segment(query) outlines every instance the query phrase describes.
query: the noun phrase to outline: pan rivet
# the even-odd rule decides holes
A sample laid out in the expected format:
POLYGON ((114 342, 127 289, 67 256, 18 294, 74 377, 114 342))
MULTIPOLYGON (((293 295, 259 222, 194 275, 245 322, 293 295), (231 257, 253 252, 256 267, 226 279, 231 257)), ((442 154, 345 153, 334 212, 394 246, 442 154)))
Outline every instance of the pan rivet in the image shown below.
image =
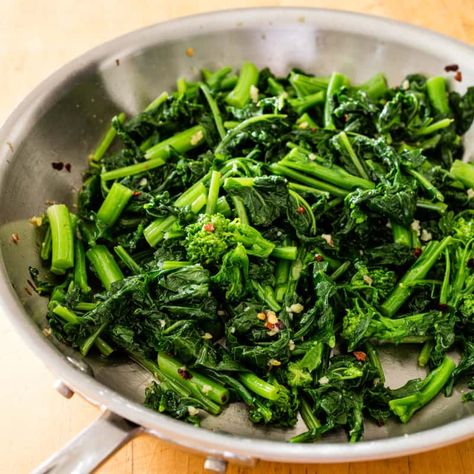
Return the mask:
POLYGON ((70 389, 67 385, 65 385, 63 381, 59 380, 55 380, 54 387, 57 392, 67 399, 69 399, 74 395, 74 391, 70 389))
POLYGON ((227 468, 227 463, 225 460, 209 457, 205 459, 204 465, 204 469, 208 471, 211 471, 221 473, 225 473, 227 468))

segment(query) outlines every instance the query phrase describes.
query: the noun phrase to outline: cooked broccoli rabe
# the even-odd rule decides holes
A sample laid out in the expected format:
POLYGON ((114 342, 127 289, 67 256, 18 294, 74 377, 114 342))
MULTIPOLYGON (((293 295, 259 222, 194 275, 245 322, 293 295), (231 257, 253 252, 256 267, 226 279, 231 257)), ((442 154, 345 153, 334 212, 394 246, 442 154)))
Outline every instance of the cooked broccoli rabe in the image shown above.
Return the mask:
MULTIPOLYGON (((362 439, 366 417, 380 424, 392 418, 405 423, 442 391, 450 395, 456 383, 474 388, 474 166, 463 161, 462 137, 473 121, 474 87, 462 95, 449 91, 444 77, 407 76, 400 86, 390 86, 380 72, 357 86, 342 72, 315 76, 296 69, 281 78, 246 61, 238 72, 227 66, 215 71, 204 69, 198 80, 178 79, 176 92, 160 94, 132 118, 119 113, 92 155, 74 213, 63 204, 50 205, 43 220, 40 258, 54 276, 44 279, 35 268, 29 269, 39 294, 49 295, 48 320, 54 336, 86 356, 97 351, 105 358, 123 352, 149 371, 153 380, 145 392, 146 407, 198 426, 202 416, 218 416, 229 402, 244 402, 251 423, 294 428, 299 412, 308 429, 289 440, 307 443, 336 430, 345 430, 350 442, 362 439), (419 367, 426 367, 427 378, 410 380, 402 388, 387 388, 378 345, 417 344, 419 367), (458 366, 447 354, 453 351, 462 353, 458 366)), ((463 401, 474 400, 473 391, 465 391, 463 401)))

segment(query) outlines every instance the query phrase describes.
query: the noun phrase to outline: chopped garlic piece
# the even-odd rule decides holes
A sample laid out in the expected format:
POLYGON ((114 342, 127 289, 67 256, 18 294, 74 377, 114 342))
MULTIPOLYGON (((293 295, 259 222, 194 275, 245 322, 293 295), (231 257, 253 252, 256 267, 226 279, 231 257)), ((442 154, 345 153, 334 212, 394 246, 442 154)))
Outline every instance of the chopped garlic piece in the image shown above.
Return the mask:
POLYGON ((189 416, 195 416, 199 414, 199 410, 193 406, 188 406, 187 408, 189 416))
POLYGON ((334 243, 331 234, 322 234, 321 237, 326 241, 329 246, 334 247, 334 243))
POLYGON ((324 385, 329 383, 329 381, 328 377, 324 376, 320 378, 318 382, 320 383, 318 384, 324 385))
POLYGON ((308 159, 312 161, 314 161, 316 159, 316 155, 314 153, 310 153, 308 156, 308 159))
POLYGON ((371 284, 372 286, 373 280, 369 275, 368 275, 363 275, 363 279, 366 284, 370 286, 371 284))
POLYGON ((299 303, 294 303, 296 304, 293 304, 288 308, 289 312, 297 314, 301 313, 304 309, 304 307, 303 305, 299 303))
POLYGON ((256 314, 258 319, 263 321, 266 320, 266 316, 267 317, 265 313, 264 312, 260 312, 256 314))
POLYGON ((253 85, 252 84, 249 91, 250 93, 250 95, 252 102, 257 103, 259 98, 259 91, 257 87, 253 85))
POLYGON ((43 222, 43 218, 40 216, 34 216, 28 221, 35 227, 39 227, 41 226, 43 222))
POLYGON ((190 144, 194 146, 200 143, 202 140, 204 136, 202 130, 200 130, 193 134, 190 141, 190 144))
POLYGON ((203 384, 202 391, 204 394, 208 394, 212 389, 213 388, 209 385, 205 384, 204 386, 203 384))
POLYGON ((427 242, 431 240, 432 238, 432 234, 426 230, 424 229, 422 229, 421 235, 420 239, 424 242, 427 242))
POLYGON ((301 122, 298 126, 298 128, 303 129, 307 129, 309 125, 307 121, 305 121, 301 122))
POLYGON ((202 337, 202 339, 207 340, 209 340, 213 338, 212 334, 211 334, 208 332, 206 332, 202 337))
POLYGON ((417 234, 419 237, 421 233, 420 221, 418 220, 414 220, 411 224, 410 226, 412 230, 414 230, 417 234))
POLYGON ((470 199, 474 199, 474 189, 470 188, 467 191, 468 198, 470 199))
POLYGON ((295 348, 296 347, 294 341, 292 340, 290 340, 288 346, 289 351, 293 351, 295 348))
POLYGON ((267 311, 267 321, 271 324, 276 324, 278 321, 278 319, 275 312, 271 311, 267 311))
POLYGON ((269 364, 269 365, 274 366, 280 366, 281 364, 282 363, 278 360, 274 359, 270 359, 269 364))

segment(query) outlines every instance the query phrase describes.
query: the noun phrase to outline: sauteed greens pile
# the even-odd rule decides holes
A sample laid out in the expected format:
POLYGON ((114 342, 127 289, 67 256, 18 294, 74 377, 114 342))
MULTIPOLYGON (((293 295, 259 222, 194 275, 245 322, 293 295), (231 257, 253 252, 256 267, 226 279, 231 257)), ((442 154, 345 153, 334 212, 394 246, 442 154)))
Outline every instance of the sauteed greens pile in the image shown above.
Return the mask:
MULTIPOLYGON (((150 371, 155 380, 146 390, 145 406, 197 425, 205 412, 217 416, 229 402, 244 402, 251 422, 292 428, 300 413, 308 429, 290 440, 294 442, 310 442, 333 430, 344 428, 351 442, 362 438, 365 417, 382 424, 392 416, 404 423, 443 390, 448 397, 459 380, 474 389, 474 165, 462 162, 462 137, 474 119, 474 87, 464 95, 448 91, 444 77, 408 76, 400 86, 389 88, 382 73, 359 85, 353 85, 345 75, 335 72, 329 77, 316 77, 294 69, 284 79, 246 62, 237 76, 229 66, 215 71, 203 70, 200 82, 178 79, 176 92, 163 93, 142 112, 129 119, 119 114, 92 156, 74 209, 58 203, 48 207, 41 229, 45 232, 40 255, 55 277, 47 279, 31 268, 39 293, 50 295, 48 319, 53 335, 86 355, 94 351, 108 358, 123 352, 150 371), (409 381, 402 387, 387 387, 378 351, 381 344, 413 344, 419 349, 418 365, 426 367, 427 377, 409 381), (462 355, 458 364, 447 353, 455 349, 462 355)), ((474 400, 473 391, 464 390, 463 400, 474 400)))

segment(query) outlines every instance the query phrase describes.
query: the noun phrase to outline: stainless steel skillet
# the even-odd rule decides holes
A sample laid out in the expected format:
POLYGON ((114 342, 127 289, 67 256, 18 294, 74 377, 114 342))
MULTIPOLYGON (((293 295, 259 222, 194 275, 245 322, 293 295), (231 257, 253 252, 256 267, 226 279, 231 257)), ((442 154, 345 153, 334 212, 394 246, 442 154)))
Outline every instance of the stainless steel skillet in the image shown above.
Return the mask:
MULTIPOLYGON (((324 10, 275 8, 227 11, 186 18, 153 26, 119 38, 92 50, 61 69, 35 89, 12 114, 0 132, 0 311, 11 320, 28 345, 59 379, 58 389, 66 396, 76 392, 104 409, 104 415, 68 446, 36 471, 87 473, 133 435, 144 430, 169 441, 207 454, 207 468, 223 471, 228 460, 251 464, 257 459, 287 462, 340 462, 390 457, 430 449, 474 435, 474 407, 460 403, 458 392, 450 399, 440 398, 413 418, 408 426, 393 423, 381 428, 367 424, 365 441, 350 446, 342 434, 311 445, 289 445, 283 440, 303 429, 300 424, 292 431, 250 427, 241 406, 233 405, 219 418, 208 417, 203 423, 204 429, 198 429, 145 409, 141 404, 148 375, 125 359, 108 362, 94 357, 84 358, 42 334, 46 301, 26 291, 29 265, 38 265, 36 235, 27 218, 43 213, 47 200, 72 202, 87 156, 99 139, 110 117, 116 112, 137 113, 162 90, 171 89, 178 76, 195 77, 202 66, 212 68, 229 64, 237 68, 245 58, 261 66, 269 66, 278 74, 285 74, 292 66, 325 75, 337 69, 360 83, 376 72, 384 71, 392 84, 396 84, 408 73, 442 74, 445 64, 457 63, 462 68, 464 81, 453 85, 459 90, 474 82, 474 48, 431 32, 391 21, 362 15, 324 10), (52 170, 52 161, 71 162, 72 172, 52 170), (14 232, 21 236, 15 245, 10 237, 14 232), (193 48, 193 56, 186 55, 187 48, 193 48)), ((387 351, 385 362, 389 384, 396 386, 419 373, 408 350, 387 351)))

